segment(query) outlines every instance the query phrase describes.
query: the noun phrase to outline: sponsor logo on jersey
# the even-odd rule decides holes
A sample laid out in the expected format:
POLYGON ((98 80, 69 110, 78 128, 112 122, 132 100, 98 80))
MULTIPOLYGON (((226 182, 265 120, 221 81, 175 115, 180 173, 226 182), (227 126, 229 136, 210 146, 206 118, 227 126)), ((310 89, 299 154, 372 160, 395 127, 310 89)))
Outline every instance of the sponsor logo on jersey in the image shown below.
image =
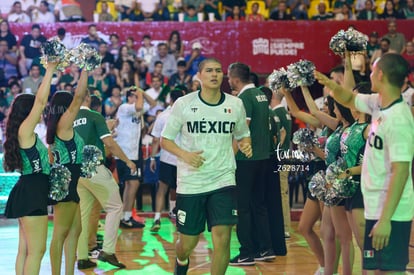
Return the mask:
POLYGON ((196 107, 191 107, 191 111, 194 113, 199 109, 196 107))
POLYGON ((200 121, 187 121, 187 131, 190 133, 219 133, 228 134, 233 132, 235 126, 235 122, 227 121, 212 121, 202 120, 200 121))

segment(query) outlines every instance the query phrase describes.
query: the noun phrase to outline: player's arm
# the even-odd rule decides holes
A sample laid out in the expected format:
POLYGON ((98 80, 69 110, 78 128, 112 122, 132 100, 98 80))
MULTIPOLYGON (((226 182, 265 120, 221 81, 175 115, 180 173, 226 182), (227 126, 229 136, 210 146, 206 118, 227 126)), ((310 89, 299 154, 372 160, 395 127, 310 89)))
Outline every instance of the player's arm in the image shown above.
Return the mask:
POLYGON ((389 242, 389 239, 391 231, 391 219, 397 207, 400 200, 408 178, 409 172, 410 167, 409 162, 391 162, 391 171, 390 184, 388 188, 386 197, 385 201, 383 205, 383 209, 379 219, 371 231, 369 235, 372 239, 372 245, 374 249, 379 250, 387 246, 389 242))
POLYGON ((237 146, 240 151, 248 158, 252 157, 253 151, 252 152, 251 142, 251 138, 249 137, 245 137, 238 140, 237 141, 237 146))
POLYGON ((344 68, 345 68, 344 73, 344 78, 343 87, 349 90, 353 90, 356 85, 355 79, 354 76, 352 69, 352 65, 351 60, 350 53, 349 51, 345 51, 344 68))
POLYGON ((150 170, 153 172, 155 172, 156 168, 156 163, 155 156, 158 152, 160 147, 160 138, 158 137, 153 137, 151 146, 151 150, 152 154, 150 160, 150 170))
POLYGON ((172 154, 176 155, 177 157, 181 159, 186 163, 196 168, 200 167, 203 163, 205 160, 202 156, 203 151, 189 152, 181 148, 172 140, 168 139, 164 137, 161 137, 161 147, 172 154))
POLYGON ((332 91, 332 95, 336 101, 337 101, 341 104, 349 108, 351 108, 355 109, 355 98, 356 96, 352 91, 345 88, 339 85, 333 80, 329 79, 327 76, 320 72, 316 71, 315 72, 315 77, 318 81, 321 84, 327 87, 332 91))

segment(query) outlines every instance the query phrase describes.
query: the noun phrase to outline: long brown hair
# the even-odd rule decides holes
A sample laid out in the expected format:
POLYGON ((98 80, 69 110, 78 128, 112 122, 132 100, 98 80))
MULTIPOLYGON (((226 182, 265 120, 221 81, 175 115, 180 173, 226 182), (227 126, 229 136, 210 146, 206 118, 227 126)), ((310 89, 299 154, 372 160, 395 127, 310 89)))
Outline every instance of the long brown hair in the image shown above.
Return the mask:
POLYGON ((22 158, 20 152, 20 148, 18 140, 18 134, 19 128, 23 121, 27 118, 30 113, 35 101, 35 96, 30 94, 21 94, 15 98, 12 104, 8 117, 6 125, 6 139, 4 143, 4 160, 3 164, 5 171, 9 171, 22 170, 23 163, 22 162, 22 158))

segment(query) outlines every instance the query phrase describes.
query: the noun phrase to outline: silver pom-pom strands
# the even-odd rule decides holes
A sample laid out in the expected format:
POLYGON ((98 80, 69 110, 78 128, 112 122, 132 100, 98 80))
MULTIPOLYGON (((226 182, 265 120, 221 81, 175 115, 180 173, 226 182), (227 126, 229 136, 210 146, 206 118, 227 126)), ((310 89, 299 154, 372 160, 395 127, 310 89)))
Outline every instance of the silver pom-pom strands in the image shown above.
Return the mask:
POLYGON ((327 192, 327 189, 325 176, 325 172, 324 170, 320 170, 312 177, 308 184, 308 188, 312 195, 314 197, 321 201, 323 201, 325 196, 327 192))
POLYGON ((95 69, 100 66, 102 58, 96 50, 96 49, 89 45, 82 42, 79 46, 69 51, 69 61, 72 63, 77 64, 80 68, 84 68, 88 71, 94 70, 95 69))
POLYGON ((89 45, 84 43, 82 43, 76 47, 68 51, 63 44, 57 40, 46 41, 42 46, 43 55, 41 58, 41 63, 46 68, 48 62, 55 62, 59 61, 57 68, 57 70, 63 71, 72 63, 76 64, 81 68, 85 68, 85 70, 90 71, 95 69, 100 66, 102 58, 96 50, 96 49, 89 45))
POLYGON ((282 88, 291 89, 290 86, 290 84, 287 75, 287 71, 283 68, 278 69, 280 70, 274 70, 272 74, 270 74, 268 78, 269 82, 269 86, 271 90, 276 91, 277 91, 282 88))
POLYGON ((83 149, 83 160, 81 168, 81 176, 86 178, 90 178, 94 176, 97 172, 97 170, 98 166, 102 164, 103 159, 103 155, 101 150, 97 147, 93 145, 86 145, 83 149))
POLYGON ((65 46, 59 41, 55 39, 54 40, 48 41, 42 44, 42 45, 41 49, 43 54, 40 59, 40 63, 45 67, 47 67, 47 63, 50 62, 60 62, 58 66, 57 65, 57 70, 64 71, 67 66, 69 66, 68 57, 68 52, 65 46))
POLYGON ((60 164, 54 164, 51 168, 49 179, 50 185, 49 197, 53 200, 57 201, 61 201, 63 199, 68 195, 69 191, 69 186, 71 179, 71 173, 68 168, 60 164))
POLYGON ((299 151, 301 151, 301 161, 306 162, 310 161, 313 155, 313 153, 309 152, 313 147, 314 146, 319 146, 318 140, 313 131, 307 128, 300 128, 300 129, 296 131, 293 135, 292 142, 297 145, 299 151))
POLYGON ((366 49, 368 41, 368 37, 364 34, 358 31, 351 27, 347 31, 341 30, 331 38, 329 45, 330 49, 337 55, 343 56, 346 50, 353 52, 362 52, 366 49))
POLYGON ((315 65, 311 61, 305 60, 301 60, 299 61, 291 64, 287 66, 287 77, 289 81, 289 85, 292 89, 301 86, 311 86, 315 81, 314 73, 315 69, 315 65))

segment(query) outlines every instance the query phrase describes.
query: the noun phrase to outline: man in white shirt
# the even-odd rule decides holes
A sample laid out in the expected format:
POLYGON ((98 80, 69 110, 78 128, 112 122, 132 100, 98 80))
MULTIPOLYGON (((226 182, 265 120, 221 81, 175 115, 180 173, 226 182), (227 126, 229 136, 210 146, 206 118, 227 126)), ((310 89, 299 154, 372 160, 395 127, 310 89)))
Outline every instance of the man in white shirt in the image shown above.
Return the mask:
POLYGON ((139 154, 140 149, 139 147, 141 136, 141 130, 142 126, 141 121, 141 114, 143 107, 143 95, 141 90, 138 91, 127 91, 127 102, 119 106, 117 113, 118 124, 115 130, 116 134, 115 140, 119 144, 120 148, 124 151, 128 158, 134 162, 137 168, 138 173, 132 174, 130 168, 122 161, 118 159, 116 160, 119 179, 124 184, 123 201, 124 215, 119 226, 126 228, 141 228, 145 225, 133 219, 132 212, 137 191, 140 183, 139 180, 140 175, 139 154))
POLYGON ((409 71, 409 64, 401 55, 393 53, 386 53, 374 63, 371 75, 372 91, 378 93, 373 95, 354 94, 350 91, 343 88, 319 72, 314 73, 320 83, 331 88, 334 98, 343 105, 372 115, 372 121, 370 131, 365 148, 364 157, 362 166, 361 187, 364 199, 366 224, 363 259, 363 269, 386 274, 405 274, 406 266, 409 261, 409 245, 412 220, 414 216, 414 196, 411 171, 414 148, 414 121, 410 109, 402 99, 401 90, 409 71))
POLYGON ((35 23, 55 23, 55 15, 51 12, 49 10, 49 5, 47 1, 41 1, 39 7, 33 10, 32 15, 32 22, 35 23))

